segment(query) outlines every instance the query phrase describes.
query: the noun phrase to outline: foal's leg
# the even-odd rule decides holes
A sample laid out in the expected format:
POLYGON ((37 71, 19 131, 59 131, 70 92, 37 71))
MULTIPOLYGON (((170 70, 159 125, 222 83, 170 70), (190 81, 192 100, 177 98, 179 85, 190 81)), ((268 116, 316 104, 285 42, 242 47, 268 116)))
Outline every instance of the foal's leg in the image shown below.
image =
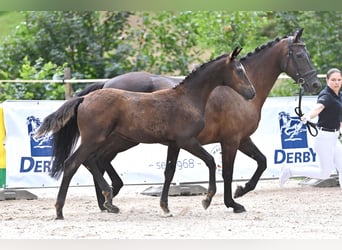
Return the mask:
POLYGON ((222 155, 222 175, 224 182, 224 202, 227 208, 232 207, 234 212, 237 213, 244 212, 246 211, 244 207, 238 203, 233 200, 232 195, 232 188, 233 170, 235 157, 236 157, 237 150, 238 149, 223 143, 221 143, 222 155))
POLYGON ((184 149, 203 160, 208 167, 209 169, 209 184, 208 191, 206 197, 202 202, 203 207, 206 209, 210 206, 211 201, 216 192, 216 164, 214 159, 212 155, 207 152, 202 146, 197 139, 197 138, 194 137, 178 145, 180 145, 184 149))
POLYGON ((251 179, 245 184, 245 187, 238 185, 234 195, 234 199, 242 196, 250 191, 254 190, 263 172, 266 170, 267 166, 267 162, 266 158, 256 146, 249 137, 248 140, 244 142, 240 145, 239 150, 256 161, 257 163, 257 168, 251 179))
MULTIPOLYGON (((100 159, 97 156, 96 160, 96 164, 102 176, 103 176, 105 171, 106 171, 111 180, 112 184, 112 192, 113 198, 118 194, 120 190, 123 186, 123 182, 122 180, 113 167, 109 161, 105 159, 100 159)), ((103 205, 105 201, 103 194, 102 196, 102 191, 99 186, 95 179, 94 180, 95 187, 97 199, 100 210, 106 210, 106 209, 103 205)))
POLYGON ((85 163, 85 165, 89 166, 89 169, 93 176, 94 180, 95 183, 99 185, 100 189, 102 190, 102 194, 105 199, 103 205, 108 212, 117 213, 119 212, 119 208, 112 204, 112 197, 113 199, 112 191, 111 187, 108 184, 103 177, 103 173, 101 173, 96 164, 97 159, 94 157, 90 157, 85 163))
MULTIPOLYGON (((57 197, 57 200, 55 205, 56 209, 56 213, 57 215, 56 219, 64 219, 62 210, 65 203, 66 196, 69 185, 72 178, 81 164, 84 162, 88 155, 90 155, 95 151, 96 147, 92 147, 91 145, 85 145, 81 144, 78 148, 65 162, 63 178, 61 184, 57 197)), ((112 200, 111 190, 109 186, 101 175, 97 168, 92 165, 88 163, 89 169, 92 173, 95 179, 99 184, 103 191, 103 194, 106 198, 106 202, 105 207, 113 212, 118 212, 118 208, 111 204, 112 200)))
MULTIPOLYGON (((114 198, 123 186, 124 185, 122 180, 113 167, 111 162, 116 156, 118 152, 122 152, 127 150, 139 144, 138 143, 130 141, 115 134, 111 134, 101 146, 101 152, 103 153, 98 153, 95 157, 95 163, 103 176, 105 170, 112 181, 112 194, 114 198)), ((102 190, 98 186, 97 182, 94 180, 98 204, 101 210, 107 210, 103 207, 104 199, 102 194, 102 190)))
MULTIPOLYGON (((106 211, 106 209, 103 205, 105 201, 103 194, 102 196, 102 191, 94 178, 93 176, 93 178, 95 189, 98 205, 98 207, 99 207, 101 211, 106 211)), ((97 166, 102 176, 104 175, 105 169, 101 167, 97 166)), ((84 165, 86 165, 85 163, 84 165)))
POLYGON ((63 209, 69 185, 72 178, 81 164, 82 162, 81 158, 77 156, 81 153, 79 153, 82 148, 81 146, 65 161, 64 166, 64 171, 63 176, 59 190, 57 197, 57 200, 55 204, 57 219, 64 219, 63 213, 63 209))
POLYGON ((64 219, 63 212, 63 208, 64 206, 67 193, 70 182, 73 176, 76 172, 80 165, 81 164, 75 164, 71 167, 69 167, 65 169, 57 197, 56 204, 55 202, 56 216, 56 220, 60 219, 64 219))
MULTIPOLYGON (((98 205, 101 211, 107 210, 106 209, 103 205, 105 201, 105 199, 102 193, 102 191, 95 179, 93 175, 94 186, 95 184, 95 190, 97 198, 98 205)), ((105 169, 97 165, 98 168, 102 176, 104 175, 105 169)), ((91 166, 90 168, 89 162, 84 162, 83 165, 90 171, 91 166)), ((89 157, 93 158, 96 156, 91 156, 89 157)))
POLYGON ((170 212, 168 206, 168 197, 170 185, 174 176, 177 161, 180 150, 180 149, 176 144, 175 142, 171 142, 168 146, 168 148, 166 166, 164 173, 164 183, 162 192, 160 200, 160 206, 164 212, 166 216, 170 216, 170 212))

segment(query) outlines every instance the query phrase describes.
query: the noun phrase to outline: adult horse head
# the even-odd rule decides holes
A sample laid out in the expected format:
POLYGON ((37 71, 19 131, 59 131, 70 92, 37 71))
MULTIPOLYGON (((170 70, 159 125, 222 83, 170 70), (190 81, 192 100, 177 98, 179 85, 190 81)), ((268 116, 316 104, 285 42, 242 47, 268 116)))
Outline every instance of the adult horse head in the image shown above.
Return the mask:
POLYGON ((297 83, 304 87, 304 91, 311 93, 316 93, 321 87, 321 82, 318 80, 316 71, 312 65, 306 46, 304 42, 300 40, 303 32, 303 28, 295 32, 295 34, 287 39, 288 44, 287 47, 287 53, 286 51, 287 56, 282 69, 283 72, 288 72, 287 74, 293 78, 297 83))
MULTIPOLYGON (((178 154, 181 148, 202 159, 209 168, 209 183, 208 192, 203 203, 205 207, 209 206, 212 199, 216 192, 216 180, 215 176, 216 166, 214 159, 202 146, 196 137, 205 126, 204 112, 207 101, 212 91, 219 85, 229 86, 246 99, 252 99, 255 95, 255 91, 241 63, 235 59, 241 50, 237 48, 229 55, 224 55, 204 64, 190 74, 176 87, 151 93, 140 93, 109 88, 102 89, 92 92, 85 96, 77 97, 67 101, 56 111, 45 118, 35 136, 41 136, 53 132, 53 162, 50 175, 57 178, 63 173, 63 177, 55 206, 56 208, 57 219, 63 219, 63 209, 69 184, 78 167, 83 164, 87 167, 100 187, 105 198, 104 207, 110 212, 116 213, 120 210, 112 204, 112 190, 101 174, 93 156, 105 154, 109 158, 140 143, 162 143, 168 145, 168 165, 172 166, 177 163, 178 154), (80 144, 74 152, 73 147, 79 136, 81 137, 80 144)), ((167 202, 163 208, 165 212, 169 213, 167 202)), ((168 176, 173 176, 172 170, 168 176)))

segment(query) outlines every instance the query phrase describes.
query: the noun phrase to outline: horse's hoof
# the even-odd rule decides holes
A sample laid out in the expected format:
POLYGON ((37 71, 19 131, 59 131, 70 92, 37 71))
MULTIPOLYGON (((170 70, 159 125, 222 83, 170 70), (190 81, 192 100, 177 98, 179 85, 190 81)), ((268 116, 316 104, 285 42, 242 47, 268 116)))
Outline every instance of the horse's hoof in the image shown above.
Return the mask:
POLYGON ((119 211, 120 211, 118 207, 114 206, 110 209, 108 209, 108 212, 113 213, 119 213, 119 211))
POLYGON ((168 207, 167 203, 161 202, 160 201, 160 206, 164 214, 169 214, 170 212, 169 208, 168 207))
POLYGON ((243 188, 242 186, 238 185, 235 192, 234 197, 234 198, 238 198, 244 195, 243 188))
POLYGON ((169 212, 165 213, 167 212, 163 211, 162 216, 164 218, 174 217, 173 216, 173 214, 169 212))
POLYGON ((244 208, 245 207, 239 204, 235 204, 235 206, 233 208, 233 212, 236 213, 241 213, 246 212, 246 209, 244 208))
POLYGON ((202 205, 205 210, 210 206, 210 201, 209 201, 205 199, 203 200, 202 201, 202 205))
POLYGON ((110 205, 106 204, 105 206, 108 212, 111 213, 119 213, 120 209, 119 211, 119 208, 114 205, 110 205))
POLYGON ((55 220, 63 220, 64 218, 63 213, 61 209, 57 209, 56 213, 56 217, 55 220))
POLYGON ((103 206, 99 206, 99 208, 101 212, 106 211, 107 211, 107 208, 103 206))

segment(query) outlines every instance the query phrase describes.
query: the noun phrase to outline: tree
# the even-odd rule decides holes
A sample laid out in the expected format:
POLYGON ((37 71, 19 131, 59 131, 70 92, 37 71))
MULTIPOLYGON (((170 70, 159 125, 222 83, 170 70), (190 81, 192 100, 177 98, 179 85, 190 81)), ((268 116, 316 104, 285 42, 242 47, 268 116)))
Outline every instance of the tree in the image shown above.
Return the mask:
POLYGON ((297 29, 303 27, 305 35, 305 42, 310 52, 313 63, 318 72, 323 73, 327 72, 328 69, 332 67, 342 68, 342 55, 339 50, 342 46, 342 11, 287 11, 285 12, 275 12, 278 25, 274 27, 277 32, 282 32, 297 29))
MULTIPOLYGON (((22 65, 28 64, 40 73, 46 63, 57 67, 49 67, 50 73, 44 76, 49 77, 57 74, 56 69, 65 65, 71 68, 72 77, 78 79, 89 78, 110 78, 127 72, 143 70, 158 74, 177 75, 186 75, 197 65, 223 54, 232 51, 237 45, 244 48, 242 54, 250 52, 274 38, 292 34, 296 30, 304 26, 305 30, 304 40, 311 53, 312 60, 318 72, 324 72, 331 67, 341 67, 341 55, 339 51, 342 41, 341 12, 293 11, 280 12, 252 11, 193 11, 175 12, 171 11, 149 12, 120 12, 116 11, 102 12, 97 11, 87 12, 56 11, 24 12, 25 20, 11 35, 0 44, 0 79, 14 79, 23 77, 22 73, 22 65)), ((13 89, 13 93, 32 92, 24 96, 15 95, 11 98, 40 98, 44 99, 61 98, 60 94, 53 96, 44 96, 44 92, 51 94, 48 90, 51 86, 47 85, 41 86, 43 90, 37 92, 37 88, 26 85, 18 92, 13 89)), ((288 94, 293 94, 293 88, 286 86, 281 90, 282 94, 289 90, 288 94)), ((0 88, 6 89, 19 88, 18 85, 6 86, 2 84, 0 88)), ((79 84, 74 86, 74 90, 85 85, 79 84)), ((36 77, 33 75, 23 74, 27 77, 36 77)))
MULTIPOLYGON (((118 47, 118 39, 121 35, 125 24, 129 16, 129 12, 62 12, 58 11, 48 12, 41 12, 24 12, 26 21, 20 25, 17 31, 0 47, 1 59, 0 58, 1 65, 11 65, 10 62, 21 62, 26 56, 30 62, 34 62, 39 58, 43 58, 45 62, 52 62, 58 65, 62 65, 66 63, 72 68, 72 72, 82 78, 97 77, 103 77, 108 58, 104 57, 107 53, 118 47)), ((13 78, 18 76, 20 65, 17 66, 13 65, 7 72, 9 77, 13 78)))
MULTIPOLYGON (((105 55, 114 50, 118 47, 120 37, 130 13, 126 12, 56 12, 44 12, 22 12, 25 16, 25 20, 0 46, 0 78, 5 79, 14 79, 19 78, 23 79, 21 74, 22 65, 30 62, 38 72, 46 65, 52 64, 58 67, 68 65, 72 70, 74 78, 97 78, 105 76, 106 68, 111 63, 111 59, 105 55), (35 63, 39 61, 38 65, 35 63)), ((41 85, 41 91, 37 91, 37 87, 33 85, 20 86, 16 84, 2 84, 0 87, 7 93, 3 98, 9 98, 8 93, 14 93, 10 99, 24 98, 41 99, 61 98, 60 93, 55 96, 50 96, 52 86, 48 84, 46 85, 41 85), (29 93, 33 93, 23 95, 19 93, 29 93), (20 89, 20 91, 15 91, 15 89, 20 89), (46 93, 42 95, 39 93, 46 93)), ((45 76, 51 76, 58 72, 53 72, 53 68, 49 68, 51 72, 45 76)), ((118 54, 116 58, 127 58, 126 54, 122 55, 118 54)))

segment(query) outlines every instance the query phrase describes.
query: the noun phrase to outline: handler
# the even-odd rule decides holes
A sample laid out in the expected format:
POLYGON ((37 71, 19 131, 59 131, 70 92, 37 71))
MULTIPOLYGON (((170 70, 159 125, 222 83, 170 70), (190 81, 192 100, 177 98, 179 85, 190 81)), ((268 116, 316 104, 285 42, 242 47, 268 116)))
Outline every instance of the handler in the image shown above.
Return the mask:
POLYGON ((318 134, 315 138, 313 147, 317 155, 319 167, 309 166, 301 167, 284 165, 281 170, 279 178, 279 183, 282 188, 288 179, 293 176, 300 176, 318 179, 326 179, 330 177, 332 170, 337 169, 339 174, 339 181, 341 189, 342 187, 342 145, 338 139, 340 131, 342 127, 341 119, 342 101, 342 96, 340 92, 342 81, 341 71, 336 68, 332 68, 327 72, 326 79, 327 86, 318 94, 317 103, 307 115, 301 117, 301 120, 304 124, 318 116, 318 120, 317 124, 318 134))

